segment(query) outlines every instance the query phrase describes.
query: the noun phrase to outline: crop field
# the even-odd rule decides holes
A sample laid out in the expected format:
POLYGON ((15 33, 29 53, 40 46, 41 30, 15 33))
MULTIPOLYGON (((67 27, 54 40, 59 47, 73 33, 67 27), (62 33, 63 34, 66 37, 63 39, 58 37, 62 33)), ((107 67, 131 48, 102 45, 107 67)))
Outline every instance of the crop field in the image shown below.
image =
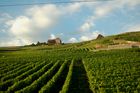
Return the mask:
POLYGON ((19 49, 12 51, 12 48, 9 52, 4 50, 0 51, 0 93, 140 93, 140 49, 136 48, 116 50, 100 51, 94 52, 87 48, 76 49, 70 48, 46 49, 48 48, 38 49, 19 48, 19 49))

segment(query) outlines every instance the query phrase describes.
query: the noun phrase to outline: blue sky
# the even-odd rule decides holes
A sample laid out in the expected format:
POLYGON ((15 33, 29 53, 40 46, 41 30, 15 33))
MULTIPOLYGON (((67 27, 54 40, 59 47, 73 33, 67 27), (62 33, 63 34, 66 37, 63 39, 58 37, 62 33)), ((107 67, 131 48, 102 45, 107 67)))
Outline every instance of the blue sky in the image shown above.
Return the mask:
MULTIPOLYGON (((38 41, 43 42, 47 42, 48 39, 52 39, 57 37, 61 37, 62 41, 66 43, 71 42, 79 42, 94 39, 96 38, 98 34, 102 34, 106 36, 109 35, 123 33, 129 31, 140 31, 140 0, 122 0, 102 1, 98 1, 94 0, 94 2, 84 3, 79 3, 57 4, 53 4, 55 3, 49 4, 40 5, 24 6, 10 6, 0 7, 0 46, 6 46, 23 45, 28 44, 35 43, 38 41)), ((5 4, 22 4, 39 3, 43 3, 47 1, 45 0, 0 0, 0 5, 5 4)), ((53 0, 53 2, 57 1, 58 0, 53 0)), ((61 2, 66 0, 60 0, 61 2)))

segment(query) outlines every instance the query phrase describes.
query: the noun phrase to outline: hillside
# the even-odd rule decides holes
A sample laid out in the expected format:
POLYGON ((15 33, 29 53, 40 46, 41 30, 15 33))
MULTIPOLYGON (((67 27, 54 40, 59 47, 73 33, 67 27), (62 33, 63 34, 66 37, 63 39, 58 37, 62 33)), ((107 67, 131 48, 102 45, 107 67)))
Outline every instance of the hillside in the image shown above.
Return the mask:
POLYGON ((133 44, 140 45, 140 31, 137 32, 129 32, 121 34, 109 36, 107 36, 101 39, 95 39, 90 41, 82 42, 81 41, 81 46, 79 47, 97 48, 95 49, 102 48, 107 48, 109 46, 118 45, 122 46, 120 45, 131 45, 132 47, 133 44))
POLYGON ((127 40, 130 41, 140 41, 140 31, 136 31, 138 32, 129 32, 117 35, 116 34, 116 38, 121 39, 127 40))
POLYGON ((140 31, 136 32, 129 32, 116 35, 108 36, 103 37, 105 38, 90 40, 91 41, 87 41, 76 43, 66 43, 62 45, 48 45, 32 46, 28 46, 24 47, 26 46, 20 47, 10 47, 0 48, 0 51, 10 51, 14 50, 12 51, 21 50, 74 50, 72 49, 77 50, 83 50, 81 49, 88 50, 97 50, 104 49, 102 50, 111 49, 130 48, 134 45, 135 46, 140 46, 140 31))
POLYGON ((128 41, 129 37, 134 38, 138 41, 139 37, 139 32, 135 32, 131 33, 131 35, 127 33, 118 35, 104 37, 104 38, 83 42, 69 44, 59 45, 32 46, 22 47, 12 47, 0 48, 0 93, 139 93, 140 89, 140 56, 139 58, 140 52, 140 48, 122 49, 108 50, 107 52, 106 49, 110 46, 117 46, 132 44, 136 44, 136 41, 128 41), (96 48, 96 44, 104 46, 100 48, 96 48), (94 52, 94 50, 104 49, 103 51, 98 51, 94 52))

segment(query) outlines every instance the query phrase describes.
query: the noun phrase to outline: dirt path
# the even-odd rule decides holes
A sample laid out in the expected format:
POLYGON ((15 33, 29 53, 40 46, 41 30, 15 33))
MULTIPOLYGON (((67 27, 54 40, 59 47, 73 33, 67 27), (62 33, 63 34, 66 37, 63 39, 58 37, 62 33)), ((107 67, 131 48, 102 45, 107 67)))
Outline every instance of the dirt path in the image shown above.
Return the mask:
POLYGON ((69 92, 67 93, 92 93, 92 92, 89 87, 88 78, 86 74, 86 72, 83 64, 81 60, 79 60, 75 62, 74 65, 73 73, 72 77, 72 81, 70 85, 69 92))

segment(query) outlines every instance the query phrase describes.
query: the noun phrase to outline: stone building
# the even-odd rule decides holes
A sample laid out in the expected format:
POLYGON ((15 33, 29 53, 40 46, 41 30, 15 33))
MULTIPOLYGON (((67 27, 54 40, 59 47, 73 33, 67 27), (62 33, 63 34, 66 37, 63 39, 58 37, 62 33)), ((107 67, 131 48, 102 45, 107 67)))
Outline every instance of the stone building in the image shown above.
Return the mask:
POLYGON ((58 45, 62 43, 61 39, 59 38, 55 38, 57 39, 50 39, 47 41, 48 45, 58 45))
POLYGON ((99 34, 96 39, 100 39, 104 38, 104 36, 100 34, 99 34))

